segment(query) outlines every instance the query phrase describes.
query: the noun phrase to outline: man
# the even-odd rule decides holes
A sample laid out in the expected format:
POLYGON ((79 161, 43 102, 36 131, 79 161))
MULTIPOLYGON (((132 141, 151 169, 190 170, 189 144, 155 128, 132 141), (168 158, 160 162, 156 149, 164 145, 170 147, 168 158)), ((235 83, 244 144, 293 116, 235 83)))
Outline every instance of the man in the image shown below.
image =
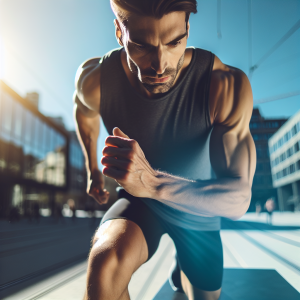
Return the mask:
POLYGON ((162 234, 168 233, 175 243, 177 261, 170 275, 170 282, 174 290, 184 291, 189 299, 218 299, 220 295, 223 270, 223 259, 220 235, 220 215, 234 220, 241 217, 247 210, 250 202, 252 181, 256 162, 255 147, 249 129, 253 103, 250 84, 245 74, 239 70, 225 65, 210 52, 195 48, 186 48, 189 31, 189 15, 196 12, 196 0, 110 0, 115 16, 116 39, 122 48, 112 51, 100 59, 92 59, 82 64, 76 75, 75 112, 78 135, 85 153, 88 173, 88 193, 100 203, 107 203, 110 194, 104 188, 104 178, 97 165, 97 140, 99 133, 99 118, 100 114, 110 135, 106 140, 101 162, 104 166, 103 174, 116 180, 121 187, 120 198, 106 213, 95 235, 89 258, 87 285, 85 299, 129 299, 128 284, 133 273, 155 253, 162 234))

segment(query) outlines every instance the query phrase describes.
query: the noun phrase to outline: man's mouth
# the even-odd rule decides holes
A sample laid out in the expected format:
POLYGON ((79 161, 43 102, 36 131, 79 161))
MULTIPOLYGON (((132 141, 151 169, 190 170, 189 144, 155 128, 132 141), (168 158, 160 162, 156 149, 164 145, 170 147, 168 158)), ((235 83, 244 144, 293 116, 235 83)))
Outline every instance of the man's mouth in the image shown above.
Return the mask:
POLYGON ((166 76, 168 77, 158 78, 150 77, 146 77, 148 82, 149 81, 152 83, 164 83, 169 80, 170 76, 166 76))

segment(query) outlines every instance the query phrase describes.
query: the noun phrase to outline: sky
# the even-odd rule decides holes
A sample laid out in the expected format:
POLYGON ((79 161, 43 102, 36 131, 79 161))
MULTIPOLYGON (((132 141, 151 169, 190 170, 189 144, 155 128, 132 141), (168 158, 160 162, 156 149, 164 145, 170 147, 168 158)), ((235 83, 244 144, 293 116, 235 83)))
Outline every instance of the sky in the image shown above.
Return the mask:
MULTIPOLYGON (((113 22, 114 18, 108 0, 0 0, 0 78, 22 96, 31 91, 37 91, 40 95, 40 112, 50 116, 63 116, 67 129, 75 129, 72 114, 72 95, 74 91, 74 80, 76 71, 80 64, 91 57, 100 57, 112 49, 119 47, 116 41, 113 22)), ((191 29, 187 45, 205 49, 213 52, 226 64, 239 68, 248 75, 250 66, 255 64, 300 20, 300 0, 220 0, 220 19, 218 19, 217 0, 199 0, 198 5, 198 13, 190 18, 191 29), (248 6, 251 2, 251 26, 252 36, 249 48, 248 6), (222 37, 217 37, 218 27, 222 37)), ((254 99, 254 103, 289 93, 299 94, 285 99, 255 105, 265 118, 290 117, 300 109, 300 29, 298 29, 267 58, 252 74, 251 83, 254 99)), ((100 150, 107 134, 103 125, 99 141, 100 150)))

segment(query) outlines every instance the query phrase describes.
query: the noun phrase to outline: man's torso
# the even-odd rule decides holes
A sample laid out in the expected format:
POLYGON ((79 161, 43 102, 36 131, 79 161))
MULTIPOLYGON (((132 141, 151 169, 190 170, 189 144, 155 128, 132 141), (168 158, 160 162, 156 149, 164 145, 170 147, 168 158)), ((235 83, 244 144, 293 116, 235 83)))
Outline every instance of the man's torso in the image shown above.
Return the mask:
MULTIPOLYGON (((194 48, 191 61, 182 77, 172 89, 157 99, 148 99, 136 91, 130 82, 122 65, 120 49, 109 52, 100 61, 100 84, 101 96, 100 113, 109 135, 114 127, 118 127, 130 137, 138 142, 144 152, 147 159, 152 167, 171 174, 195 180, 199 179, 203 180, 212 178, 212 170, 209 157, 209 138, 212 127, 210 122, 209 105, 209 98, 210 78, 214 61, 214 55, 206 50, 194 48)), ((162 217, 177 225, 192 229, 213 230, 219 230, 219 218, 207 218, 186 214, 154 200, 148 198, 145 202, 162 217)))

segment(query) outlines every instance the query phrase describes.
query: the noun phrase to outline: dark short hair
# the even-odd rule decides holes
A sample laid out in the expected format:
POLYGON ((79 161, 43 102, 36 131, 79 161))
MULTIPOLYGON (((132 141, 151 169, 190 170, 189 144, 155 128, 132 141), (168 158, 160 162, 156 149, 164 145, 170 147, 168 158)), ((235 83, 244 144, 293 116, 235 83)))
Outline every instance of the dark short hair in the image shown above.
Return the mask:
POLYGON ((120 19, 123 24, 125 25, 128 18, 131 14, 146 16, 150 16, 159 19, 165 15, 172 12, 181 11, 186 12, 186 23, 189 19, 190 13, 197 13, 197 0, 110 0, 111 7, 116 16, 120 19))

